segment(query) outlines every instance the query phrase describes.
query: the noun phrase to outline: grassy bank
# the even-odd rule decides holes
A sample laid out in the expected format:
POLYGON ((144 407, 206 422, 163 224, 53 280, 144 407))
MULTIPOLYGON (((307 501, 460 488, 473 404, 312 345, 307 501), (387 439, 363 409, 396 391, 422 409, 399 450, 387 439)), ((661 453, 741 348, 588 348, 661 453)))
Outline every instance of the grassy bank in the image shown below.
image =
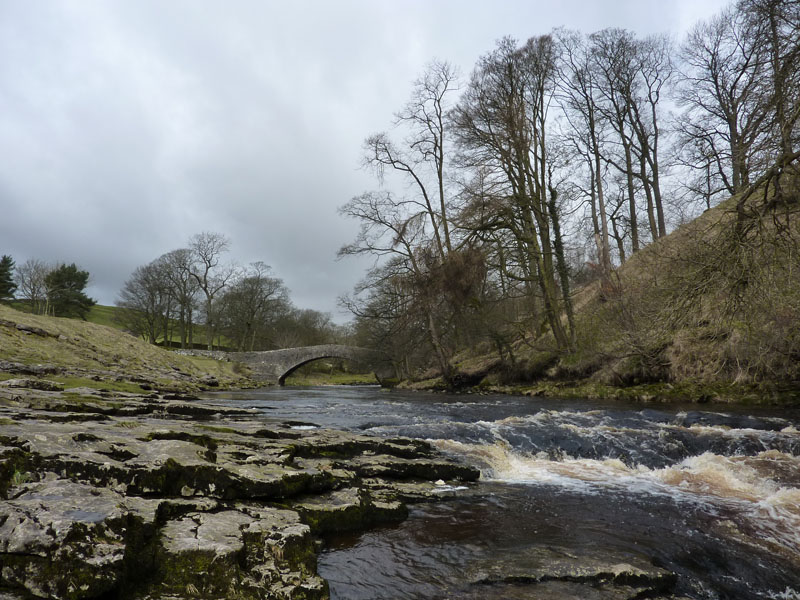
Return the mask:
MULTIPOLYGON (((778 406, 795 407, 800 406, 800 387, 792 384, 779 384, 767 383, 755 384, 683 382, 675 383, 666 382, 617 386, 594 382, 589 379, 576 381, 549 381, 543 380, 536 382, 499 383, 489 375, 477 385, 464 387, 457 390, 463 393, 524 395, 523 396, 573 399, 605 400, 639 402, 645 404, 671 403, 682 404, 688 403, 699 404, 713 403, 718 404, 738 404, 752 406, 778 406)), ((400 382, 397 388, 415 391, 451 391, 439 377, 425 380, 400 382)))
POLYGON ((33 366, 33 372, 40 372, 71 387, 111 388, 126 391, 126 386, 134 386, 140 390, 142 385, 164 388, 189 389, 201 387, 201 379, 210 375, 216 378, 221 386, 250 385, 237 364, 202 358, 182 356, 152 345, 112 327, 78 320, 29 314, 0 304, 0 359, 10 364, 33 366))
MULTIPOLYGON (((102 325, 121 331, 127 332, 122 315, 124 310, 116 306, 93 305, 87 315, 86 322, 102 325)), ((192 336, 193 344, 199 349, 204 349, 207 345, 205 327, 194 323, 192 336)), ((33 314, 30 304, 23 300, 14 300, 6 305, 26 314, 33 314)), ((174 347, 180 345, 178 323, 173 321, 169 342, 174 347)), ((230 342, 223 336, 222 341, 223 347, 230 342)), ((163 346, 163 339, 159 336, 158 342, 163 346)))
POLYGON ((335 373, 331 374, 323 373, 305 374, 293 375, 286 379, 285 384, 289 386, 315 386, 338 385, 377 385, 378 383, 373 373, 335 373))
MULTIPOLYGON (((765 210, 762 205, 745 207, 753 213, 740 220, 734 197, 634 254, 607 277, 590 283, 574 291, 575 323, 572 349, 557 348, 550 334, 526 337, 503 349, 501 354, 489 343, 467 350, 453 358, 456 388, 555 396, 634 399, 648 402, 669 401, 800 404, 800 201, 787 202, 765 210)), ((417 382, 405 382, 410 389, 441 389, 445 384, 429 371, 417 382)), ((800 186, 795 179, 796 196, 800 200, 800 186)))

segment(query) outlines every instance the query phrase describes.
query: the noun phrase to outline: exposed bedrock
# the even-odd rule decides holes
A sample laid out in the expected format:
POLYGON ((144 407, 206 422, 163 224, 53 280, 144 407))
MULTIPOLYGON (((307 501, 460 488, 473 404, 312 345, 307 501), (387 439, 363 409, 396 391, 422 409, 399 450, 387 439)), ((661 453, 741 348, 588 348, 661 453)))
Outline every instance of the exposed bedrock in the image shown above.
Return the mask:
POLYGON ((406 503, 439 499, 437 481, 473 481, 478 471, 440 454, 423 442, 402 438, 388 440, 329 430, 297 430, 287 423, 270 422, 245 410, 232 410, 195 401, 129 394, 106 398, 11 386, 0 389, 0 588, 0 598, 100 598, 165 599, 170 598, 327 599, 327 583, 316 574, 318 539, 325 533, 366 528, 377 523, 406 518, 406 503))

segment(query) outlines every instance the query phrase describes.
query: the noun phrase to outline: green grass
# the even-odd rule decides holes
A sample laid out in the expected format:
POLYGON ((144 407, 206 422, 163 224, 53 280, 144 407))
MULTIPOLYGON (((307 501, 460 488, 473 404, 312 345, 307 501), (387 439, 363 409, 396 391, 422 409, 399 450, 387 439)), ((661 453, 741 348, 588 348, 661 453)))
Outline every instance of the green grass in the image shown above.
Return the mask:
POLYGON ((89 378, 65 376, 56 376, 47 377, 50 380, 62 384, 66 390, 77 388, 86 388, 100 390, 106 390, 118 392, 137 393, 144 392, 139 384, 126 381, 111 381, 103 380, 99 381, 89 378))
MULTIPOLYGON (((121 313, 123 309, 116 306, 98 305, 93 306, 88 313, 86 321, 92 323, 109 327, 121 331, 127 331, 120 318, 121 313)), ((193 324, 193 343, 201 345, 206 345, 205 327, 199 324, 193 324)), ((33 314, 30 306, 27 301, 21 300, 14 300, 5 304, 23 313, 33 314)), ((177 322, 174 322, 170 337, 170 342, 175 343, 180 343, 180 336, 177 322)), ((222 344, 228 344, 231 342, 223 337, 222 344)))
POLYGON ((250 370, 245 367, 243 369, 240 363, 225 361, 221 361, 211 358, 196 356, 187 356, 183 357, 198 370, 203 373, 215 376, 222 381, 230 379, 239 379, 250 370))
POLYGON ((27 313, 31 313, 32 311, 29 305, 26 301, 20 300, 11 300, 9 301, 4 301, 3 304, 11 307, 20 312, 27 313))
POLYGON ((96 305, 91 308, 86 321, 122 330, 123 328, 115 318, 119 311, 118 307, 98 305, 96 305))
POLYGON ((332 385, 365 385, 378 383, 373 373, 337 373, 329 374, 316 372, 310 374, 292 375, 285 380, 285 384, 291 386, 309 386, 332 385))
MULTIPOLYGON (((6 360, 26 364, 50 364, 69 369, 102 373, 103 381, 97 382, 81 377, 61 381, 69 386, 103 388, 121 391, 141 391, 138 385, 129 380, 141 378, 178 388, 187 386, 185 375, 199 377, 205 374, 213 374, 223 386, 243 383, 241 376, 234 371, 236 364, 232 363, 186 357, 154 346, 114 328, 76 319, 57 318, 21 312, 0 303, 0 321, 7 321, 12 326, 0 326, 0 357, 6 360), (16 322, 45 330, 47 335, 31 334, 15 329, 16 322), (115 382, 109 372, 129 381, 124 383, 115 382)), ((105 311, 106 319, 112 311, 105 311)))
MULTIPOLYGON (((114 328, 123 331, 127 330, 121 322, 120 316, 123 309, 115 306, 96 305, 91 308, 86 321, 114 328)), ((193 342, 197 344, 205 344, 205 328, 201 325, 193 324, 193 342)), ((170 342, 176 343, 180 343, 180 336, 177 322, 174 322, 170 337, 170 342)))
MULTIPOLYGON (((95 305, 91 307, 86 320, 88 322, 106 326, 123 331, 124 328, 115 317, 118 315, 121 309, 115 306, 95 305)), ((24 300, 11 300, 7 305, 22 313, 33 314, 32 308, 28 302, 24 300)))
POLYGON ((28 482, 32 481, 31 473, 15 470, 12 476, 11 481, 11 486, 16 487, 28 482))
MULTIPOLYGON (((92 308, 87 319, 88 321, 108 326, 125 331, 125 327, 120 324, 119 316, 122 309, 114 306, 103 306, 97 305, 92 308)), ((203 347, 207 346, 206 335, 206 331, 204 325, 196 323, 192 325, 192 343, 203 347)), ((171 326, 169 340, 170 344, 179 345, 181 341, 178 322, 173 320, 171 326)), ((221 341, 222 345, 228 347, 232 346, 231 341, 222 335, 221 341)), ((163 344, 163 335, 160 334, 156 341, 160 344, 163 344)))

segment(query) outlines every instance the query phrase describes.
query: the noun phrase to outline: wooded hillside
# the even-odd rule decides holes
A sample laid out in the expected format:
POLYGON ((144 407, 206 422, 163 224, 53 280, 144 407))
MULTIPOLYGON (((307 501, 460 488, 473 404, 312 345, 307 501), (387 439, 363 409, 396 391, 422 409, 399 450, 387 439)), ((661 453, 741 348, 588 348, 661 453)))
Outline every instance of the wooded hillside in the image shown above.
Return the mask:
POLYGON ((344 304, 356 315, 359 344, 381 348, 393 357, 401 375, 410 381, 438 376, 446 387, 479 381, 481 370, 464 369, 465 356, 492 355, 492 369, 508 381, 531 382, 542 378, 593 379, 618 386, 642 382, 791 382, 797 378, 797 177, 800 135, 800 1, 738 0, 709 20, 698 23, 678 46, 665 36, 641 37, 616 27, 587 34, 559 29, 521 42, 506 37, 479 59, 467 79, 448 63, 435 60, 414 84, 409 102, 395 114, 394 131, 371 135, 364 143, 364 164, 374 169, 381 188, 354 197, 340 212, 361 222, 361 232, 339 254, 376 256, 376 264, 344 304))

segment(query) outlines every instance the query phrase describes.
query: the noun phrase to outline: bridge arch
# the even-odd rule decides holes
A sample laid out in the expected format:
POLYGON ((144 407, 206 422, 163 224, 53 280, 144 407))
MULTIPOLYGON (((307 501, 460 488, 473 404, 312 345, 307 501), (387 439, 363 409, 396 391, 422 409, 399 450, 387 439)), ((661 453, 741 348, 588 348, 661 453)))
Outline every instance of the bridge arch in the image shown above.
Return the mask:
POLYGON ((321 345, 260 352, 236 352, 226 353, 228 358, 248 365, 253 372, 254 378, 266 382, 284 385, 287 377, 300 367, 313 361, 328 358, 335 358, 349 360, 367 366, 375 373, 377 381, 383 386, 395 378, 395 370, 390 360, 380 352, 364 348, 334 344, 321 345))
MULTIPOLYGON (((284 386, 287 378, 291 376, 297 370, 306 365, 319 360, 330 359, 343 359, 358 363, 362 363, 364 362, 351 357, 332 354, 324 354, 326 355, 316 356, 310 358, 304 359, 300 362, 290 367, 282 374, 278 378, 277 385, 284 386)), ((380 383, 380 381, 376 373, 376 383, 380 383)))

